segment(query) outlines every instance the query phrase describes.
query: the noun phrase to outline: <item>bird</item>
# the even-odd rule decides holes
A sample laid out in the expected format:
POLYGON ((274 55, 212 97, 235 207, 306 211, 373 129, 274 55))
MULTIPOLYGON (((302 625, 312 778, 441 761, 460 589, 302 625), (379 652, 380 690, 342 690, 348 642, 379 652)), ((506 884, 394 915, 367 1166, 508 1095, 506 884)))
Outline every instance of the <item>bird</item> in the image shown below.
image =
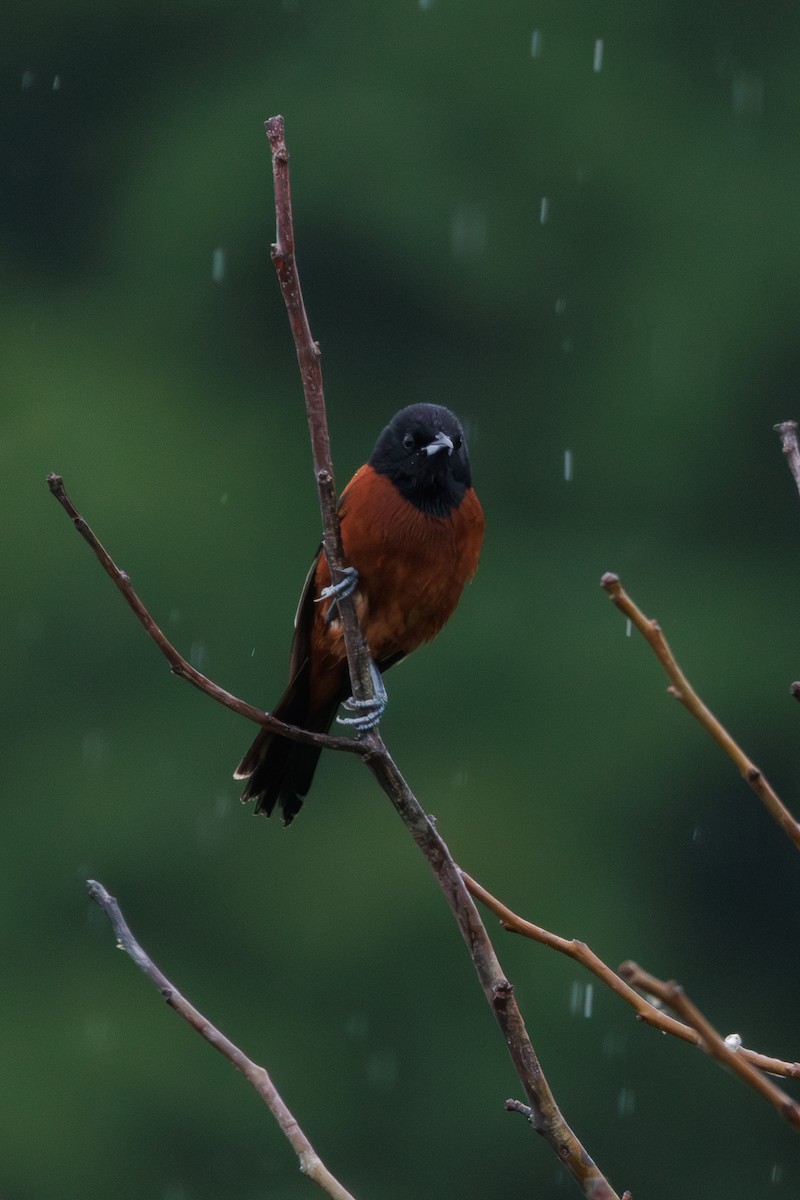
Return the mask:
MULTIPOLYGON (((306 579, 295 616, 287 689, 272 711, 274 718, 314 732, 328 732, 340 705, 357 710, 359 703, 349 698, 349 676, 338 599, 351 592, 372 663, 376 697, 369 710, 337 720, 360 731, 377 725, 387 701, 381 675, 423 644, 432 640, 453 614, 463 590, 476 571, 484 537, 485 517, 472 483, 470 460, 461 422, 446 406, 417 402, 397 412, 379 436, 368 461, 358 469, 339 499, 338 510, 344 554, 348 567, 343 579, 333 585, 326 558, 320 546, 306 579)), ((247 780, 241 801, 255 801, 255 812, 269 816, 278 805, 286 827, 296 818, 310 787, 322 748, 294 741, 262 728, 238 766, 233 778, 247 780)))

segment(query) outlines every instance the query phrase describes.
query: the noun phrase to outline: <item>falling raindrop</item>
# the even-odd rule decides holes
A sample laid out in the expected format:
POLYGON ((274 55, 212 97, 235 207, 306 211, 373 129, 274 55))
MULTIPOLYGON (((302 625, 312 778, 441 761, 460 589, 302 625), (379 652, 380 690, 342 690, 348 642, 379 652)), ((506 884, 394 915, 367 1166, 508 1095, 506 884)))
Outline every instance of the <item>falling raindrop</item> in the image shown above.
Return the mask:
POLYGON ((574 980, 570 989, 569 1011, 574 1016, 581 1016, 586 1019, 591 1018, 593 1010, 593 987, 592 983, 584 984, 574 980))
POLYGON ((564 454, 564 481, 571 482, 573 475, 573 457, 571 449, 565 449, 564 454))
POLYGON ((555 307, 555 311, 556 315, 560 316, 564 314, 567 306, 567 302, 565 298, 560 297, 556 300, 555 307))
POLYGON ((359 1042, 365 1042, 369 1034, 369 1018, 366 1013, 354 1012, 348 1017, 345 1028, 346 1034, 350 1041, 359 1042))
POLYGON ((196 641, 191 644, 189 657, 191 665, 197 670, 202 671, 205 667, 208 659, 207 648, 204 642, 200 641, 196 641))
POLYGON ((391 1088, 396 1084, 399 1074, 399 1064, 396 1056, 392 1051, 385 1050, 371 1055, 366 1066, 366 1073, 368 1081, 374 1086, 385 1089, 391 1088))
POLYGON ((594 47, 593 69, 595 73, 599 73, 602 69, 603 64, 604 46, 604 39, 600 38, 595 40, 594 47))
POLYGON ((220 504, 225 506, 228 502, 229 498, 229 493, 225 492, 220 495, 220 504))
POLYGON ((61 86, 61 75, 55 75, 53 79, 52 86, 52 90, 55 91, 59 90, 61 86))
POLYGON ((99 729, 93 729, 83 735, 81 746, 83 763, 92 767, 100 767, 108 760, 109 754, 108 741, 104 732, 99 729))
POLYGON ((620 1117, 632 1115, 635 1109, 635 1095, 632 1089, 626 1088, 622 1088, 617 1097, 617 1110, 620 1117))
POLYGON ((451 223, 451 249, 454 257, 458 259, 472 258, 484 252, 487 244, 487 224, 483 210, 476 207, 462 206, 455 211, 451 223))
POLYGON ((108 1019, 101 1017, 88 1017, 84 1024, 84 1038, 92 1052, 102 1052, 110 1044, 112 1026, 108 1019))
POLYGON ((731 103, 733 113, 737 116, 744 116, 748 115, 759 116, 763 112, 764 104, 764 81, 762 76, 748 71, 740 70, 735 73, 731 82, 731 103))
POLYGON ((28 90, 33 86, 35 79, 34 73, 29 70, 25 70, 22 74, 21 79, 21 84, 22 90, 28 90))
POLYGON ((781 1164, 775 1163, 771 1166, 770 1175, 770 1182, 773 1184, 778 1184, 782 1182, 784 1174, 784 1170, 781 1164))
POLYGON ((175 1180, 168 1183, 164 1188, 162 1194, 162 1200, 189 1200, 189 1193, 185 1185, 180 1181, 175 1180))
POLYGON ((425 11, 429 10, 432 6, 433 0, 418 0, 418 5, 421 11, 425 11))
POLYGON ((541 53, 541 33, 539 29, 534 29, 531 36, 530 53, 532 58, 537 58, 541 53))
POLYGON ((218 247, 213 250, 212 257, 212 282, 219 284, 224 281, 226 268, 226 258, 225 249, 218 247))
POLYGON ((549 201, 547 197, 543 196, 540 201, 539 214, 539 220, 542 225, 546 223, 549 215, 549 201))
POLYGON ((629 617, 626 622, 626 636, 630 638, 632 635, 632 621, 629 617))
POLYGON ((615 1033, 606 1033, 602 1042, 602 1053, 606 1056, 610 1058, 622 1056, 626 1053, 627 1047, 627 1039, 622 1035, 615 1033))

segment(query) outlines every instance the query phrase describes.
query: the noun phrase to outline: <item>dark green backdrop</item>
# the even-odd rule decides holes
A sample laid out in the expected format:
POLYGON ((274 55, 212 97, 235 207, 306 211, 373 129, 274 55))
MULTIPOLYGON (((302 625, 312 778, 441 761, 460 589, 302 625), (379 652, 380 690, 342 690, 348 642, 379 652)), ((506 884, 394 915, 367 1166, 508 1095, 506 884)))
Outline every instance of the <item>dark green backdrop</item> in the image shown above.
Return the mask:
MULTIPOLYGON (((230 773, 253 731, 174 678, 45 489, 44 474, 55 470, 181 650, 228 689, 268 706, 283 687, 294 602, 320 533, 297 367, 268 251, 274 224, 265 117, 283 112, 291 149, 300 262, 315 336, 321 341, 339 484, 362 461, 389 415, 413 399, 451 404, 466 422, 489 531, 480 572, 440 642, 391 675, 385 738, 460 861, 516 909, 616 962, 628 957, 682 982, 719 1028, 768 1053, 797 1058, 798 858, 723 757, 667 695, 657 664, 597 586, 611 568, 664 627, 695 684, 792 804, 800 808, 800 711, 787 692, 799 669, 800 507, 771 425, 799 413, 800 16, 795 4, 403 0, 89 4, 6 5, 0 20, 3 67, 2 245, 3 753, 0 1192, 13 1200, 74 1197, 295 1200, 315 1193, 245 1082, 175 1019, 121 954, 82 885, 94 875, 118 895, 135 930, 174 981, 271 1072, 323 1156, 359 1198, 577 1196, 546 1148, 502 1103, 520 1091, 443 900, 400 823, 354 758, 326 759, 303 815, 288 832, 241 809, 230 773)), ((640 1026, 620 1003, 595 987, 590 1018, 583 1016, 583 976, 570 962, 498 932, 498 948, 564 1113, 616 1186, 643 1198, 797 1196, 798 1140, 762 1102, 697 1052, 640 1026)))

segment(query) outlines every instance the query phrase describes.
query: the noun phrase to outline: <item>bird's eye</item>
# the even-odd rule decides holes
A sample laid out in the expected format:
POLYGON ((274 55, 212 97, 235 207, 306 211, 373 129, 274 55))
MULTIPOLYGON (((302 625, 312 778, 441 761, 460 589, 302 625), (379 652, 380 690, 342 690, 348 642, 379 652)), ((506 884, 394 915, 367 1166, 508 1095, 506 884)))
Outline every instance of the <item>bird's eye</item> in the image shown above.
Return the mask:
POLYGON ((463 443, 463 438, 461 435, 457 435, 453 440, 454 449, 459 450, 463 443))
POLYGON ((409 433, 404 436, 403 441, 403 445, 406 450, 410 450, 414 448, 415 444, 415 440, 412 434, 409 433))

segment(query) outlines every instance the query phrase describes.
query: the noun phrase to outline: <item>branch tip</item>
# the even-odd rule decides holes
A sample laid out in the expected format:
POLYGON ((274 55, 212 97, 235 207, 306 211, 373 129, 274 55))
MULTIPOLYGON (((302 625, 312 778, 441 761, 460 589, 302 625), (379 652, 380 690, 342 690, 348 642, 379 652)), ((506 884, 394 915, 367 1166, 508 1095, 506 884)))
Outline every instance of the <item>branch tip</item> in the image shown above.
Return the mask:
POLYGON ((506 1111, 519 1113, 524 1116, 530 1124, 532 1121, 532 1110, 530 1106, 524 1104, 516 1099, 511 1098, 506 1100, 504 1107, 506 1111))

